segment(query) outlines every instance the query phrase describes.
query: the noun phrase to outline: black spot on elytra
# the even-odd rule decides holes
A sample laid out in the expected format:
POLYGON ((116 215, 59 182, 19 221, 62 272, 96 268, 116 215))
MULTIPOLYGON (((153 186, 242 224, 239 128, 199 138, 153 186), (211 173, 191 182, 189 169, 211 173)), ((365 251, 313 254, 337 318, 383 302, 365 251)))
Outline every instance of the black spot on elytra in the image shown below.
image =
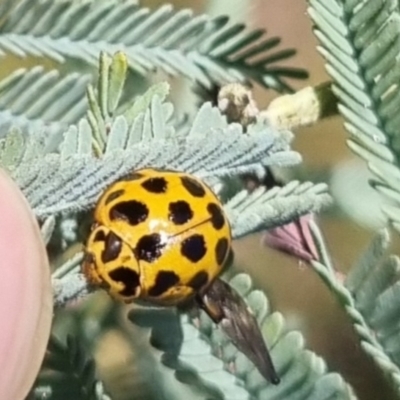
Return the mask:
POLYGON ((188 283, 187 285, 191 287, 196 291, 200 290, 201 288, 207 284, 208 280, 208 275, 206 271, 199 271, 188 283))
POLYGON ((193 212, 189 204, 185 201, 180 200, 182 201, 171 202, 169 205, 169 218, 173 223, 177 225, 181 225, 187 223, 193 216, 193 212))
POLYGON ((215 203, 209 203, 207 207, 207 209, 210 214, 211 218, 211 222, 214 228, 218 230, 219 230, 224 226, 225 222, 225 220, 221 207, 215 203))
POLYGON ((165 242, 162 242, 160 234, 155 233, 148 235, 144 235, 138 242, 135 249, 135 255, 139 260, 143 260, 150 263, 154 262, 158 258, 162 255, 162 251, 165 245, 165 242))
POLYGON ((122 220, 126 221, 131 225, 136 225, 146 220, 149 214, 149 211, 146 205, 138 201, 134 200, 119 202, 110 209, 110 220, 122 220))
POLYGON ((93 239, 94 242, 103 241, 105 241, 106 237, 105 232, 102 230, 98 230, 95 235, 93 239))
POLYGON ((199 234, 195 234, 182 241, 181 246, 181 254, 189 260, 195 263, 201 260, 205 256, 206 252, 206 247, 205 240, 203 236, 199 234))
POLYGON ((165 193, 167 190, 168 185, 166 180, 162 177, 154 177, 146 180, 142 183, 142 187, 145 189, 149 192, 157 194, 165 193))
POLYGON ((110 278, 113 280, 124 284, 124 289, 119 292, 122 296, 134 296, 140 284, 139 275, 136 271, 124 266, 120 266, 109 273, 110 278))
POLYGON ((105 205, 109 204, 110 202, 119 197, 126 192, 122 189, 119 189, 109 194, 105 200, 105 205))
POLYGON ((225 238, 220 238, 217 243, 215 250, 216 258, 218 265, 222 265, 227 255, 228 248, 229 246, 228 240, 225 238))
POLYGON ((104 250, 102 251, 101 258, 102 262, 105 263, 115 260, 119 255, 121 251, 122 245, 122 241, 115 233, 111 232, 106 236, 104 250))
POLYGON ((148 292, 149 295, 155 297, 162 295, 164 293, 169 289, 179 283, 179 276, 172 271, 160 271, 157 275, 156 280, 154 286, 151 287, 148 292))
POLYGON ((182 176, 181 179, 182 184, 185 188, 192 196, 197 197, 204 197, 206 193, 206 192, 203 186, 196 180, 187 176, 182 176))

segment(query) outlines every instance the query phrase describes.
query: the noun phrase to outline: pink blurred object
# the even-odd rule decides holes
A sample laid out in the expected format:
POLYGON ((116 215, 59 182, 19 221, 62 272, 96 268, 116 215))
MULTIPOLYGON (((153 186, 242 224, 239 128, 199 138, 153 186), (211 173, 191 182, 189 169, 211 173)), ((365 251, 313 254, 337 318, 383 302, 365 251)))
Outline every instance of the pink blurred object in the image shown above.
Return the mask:
POLYGON ((316 247, 308 225, 309 221, 313 220, 313 215, 309 214, 299 218, 298 220, 279 227, 268 230, 262 237, 262 244, 286 253, 306 262, 319 259, 318 252, 316 247))
POLYGON ((49 263, 38 225, 25 199, 17 186, 7 175, 4 171, 0 170, 0 302, 0 319, 1 323, 0 336, 0 400, 21 400, 26 397, 37 375, 44 356, 50 332, 53 309, 52 293, 49 263))

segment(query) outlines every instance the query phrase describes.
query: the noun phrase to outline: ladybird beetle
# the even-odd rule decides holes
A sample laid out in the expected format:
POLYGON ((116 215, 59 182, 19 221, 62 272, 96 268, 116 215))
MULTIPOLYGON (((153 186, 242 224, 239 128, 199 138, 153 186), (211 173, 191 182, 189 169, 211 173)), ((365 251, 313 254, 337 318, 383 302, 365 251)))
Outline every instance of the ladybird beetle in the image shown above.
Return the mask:
POLYGON ((112 184, 101 196, 95 208, 93 226, 86 245, 86 257, 83 266, 83 272, 91 284, 104 287, 114 298, 128 302, 139 299, 162 305, 176 305, 188 299, 211 284, 232 258, 231 233, 229 222, 217 197, 208 186, 194 176, 181 172, 144 169, 136 171, 112 184))
POLYGON ((219 324, 235 345, 253 361, 263 376, 274 384, 280 383, 256 320, 243 299, 227 284, 218 278, 224 267, 231 263, 233 257, 231 232, 229 222, 217 197, 202 181, 186 173, 145 169, 136 171, 114 183, 102 194, 95 208, 93 226, 86 245, 86 255, 82 270, 92 285, 104 287, 112 297, 128 302, 141 299, 164 306, 178 305, 193 297, 198 307, 203 308, 215 323, 219 324))

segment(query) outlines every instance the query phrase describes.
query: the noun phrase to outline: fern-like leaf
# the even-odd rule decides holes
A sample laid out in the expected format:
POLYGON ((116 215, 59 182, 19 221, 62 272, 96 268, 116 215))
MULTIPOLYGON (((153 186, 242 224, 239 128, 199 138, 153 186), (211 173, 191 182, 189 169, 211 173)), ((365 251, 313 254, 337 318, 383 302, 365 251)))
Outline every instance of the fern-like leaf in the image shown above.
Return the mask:
MULTIPOLYGON (((367 161, 369 167, 376 177, 373 184, 377 190, 391 199, 398 206, 385 208, 386 213, 395 228, 400 232, 399 193, 399 183, 400 172, 398 165, 400 150, 398 128, 400 101, 398 72, 400 66, 398 56, 400 29, 400 15, 397 0, 388 0, 376 2, 365 1, 357 2, 350 0, 309 0, 310 6, 309 12, 317 27, 315 31, 322 45, 320 50, 328 62, 327 68, 334 81, 333 90, 339 101, 339 108, 346 121, 346 127, 351 136, 349 143, 350 148, 367 161)), ((395 344, 398 340, 397 326, 399 315, 397 272, 399 267, 397 257, 381 258, 387 242, 384 236, 377 240, 359 264, 350 274, 345 286, 337 278, 330 268, 317 263, 312 264, 341 300, 353 322, 354 326, 361 339, 362 347, 372 358, 391 381, 400 395, 400 384, 398 349, 395 344)))
POLYGON ((321 207, 329 203, 330 197, 327 192, 327 185, 323 184, 314 185, 309 182, 301 183, 297 181, 293 181, 283 187, 276 187, 268 191, 263 187, 256 190, 250 194, 245 190, 239 193, 229 201, 225 206, 226 211, 233 228, 233 236, 237 238, 258 230, 270 229, 274 227, 282 225, 307 213, 319 211, 321 207))
POLYGON ((345 399, 356 399, 351 389, 338 374, 329 373, 323 360, 304 348, 304 339, 300 333, 286 330, 283 316, 279 313, 270 313, 268 301, 263 292, 253 289, 250 277, 246 274, 238 274, 229 283, 240 292, 259 321, 265 338, 271 349, 271 353, 282 382, 277 386, 269 384, 263 379, 254 365, 237 350, 219 328, 215 326, 205 314, 201 313, 199 317, 193 318, 186 315, 179 315, 171 311, 132 311, 129 316, 134 323, 152 329, 151 343, 166 354, 162 357, 163 363, 176 370, 177 379, 184 379, 188 372, 195 375, 190 381, 190 385, 195 385, 196 379, 202 384, 217 392, 222 399, 251 399, 268 400, 286 398, 316 400, 336 398, 345 399), (159 318, 165 313, 164 318, 159 318))
POLYGON ((89 291, 87 281, 84 275, 80 271, 80 266, 83 261, 84 256, 83 252, 79 252, 69 259, 52 274, 52 282, 54 301, 54 307, 61 307, 68 303, 70 300, 74 300, 85 297, 89 294, 89 291))
MULTIPOLYGON (((381 231, 373 241, 360 260, 352 269, 346 281, 346 285, 351 292, 355 300, 355 307, 365 319, 370 329, 370 333, 376 341, 372 342, 365 339, 362 343, 364 350, 371 355, 376 362, 394 382, 398 393, 400 393, 400 331, 398 327, 398 322, 400 314, 400 288, 399 284, 400 268, 400 259, 396 256, 385 256, 390 242, 387 231, 381 231)), ((365 334, 367 339, 369 335, 365 334)))
MULTIPOLYGON (((345 0, 309 0, 309 12, 316 26, 315 33, 321 43, 320 51, 327 61, 327 69, 333 79, 333 90, 339 101, 339 109, 346 121, 345 125, 351 136, 348 144, 353 151, 366 160, 376 179, 373 184, 378 191, 400 204, 399 180, 400 174, 398 163, 400 152, 400 144, 398 131, 400 102, 399 89, 399 75, 400 61, 398 57, 400 29, 400 15, 397 0, 387 0, 378 2, 345 0)), ((396 229, 400 231, 400 213, 397 207, 386 207, 386 213, 396 229)))
POLYGON ((351 269, 347 278, 344 282, 332 267, 327 256, 327 252, 317 225, 311 221, 310 228, 320 253, 320 262, 310 261, 313 267, 336 296, 350 318, 361 343, 361 347, 374 361, 392 383, 396 393, 400 394, 400 374, 399 361, 400 347, 395 343, 399 343, 399 337, 398 323, 400 312, 398 274, 400 270, 400 263, 397 257, 383 257, 389 244, 389 237, 386 231, 381 232, 374 240, 370 246, 360 258, 359 262, 351 269))
POLYGON ((0 48, 3 53, 12 53, 21 57, 29 55, 47 57, 61 63, 69 59, 79 59, 90 64, 95 64, 101 50, 110 53, 123 49, 129 59, 129 66, 141 74, 158 67, 172 75, 181 74, 195 80, 208 87, 213 83, 221 84, 232 81, 245 81, 249 78, 263 85, 280 91, 289 90, 284 78, 303 78, 307 75, 303 70, 286 67, 276 67, 275 63, 286 59, 292 55, 294 51, 281 51, 271 52, 279 43, 279 38, 265 38, 263 30, 249 31, 241 25, 231 25, 226 17, 211 18, 204 16, 194 16, 191 10, 174 11, 169 4, 151 12, 146 8, 137 7, 136 1, 127 1, 109 0, 100 2, 88 0, 80 2, 69 0, 58 2, 51 0, 22 0, 6 17, 0 27, 0 48))
POLYGON ((66 139, 70 144, 63 147, 61 154, 49 154, 39 159, 22 162, 15 169, 13 176, 26 196, 37 216, 41 218, 62 212, 72 212, 87 209, 93 205, 99 195, 106 187, 117 179, 133 170, 151 166, 157 168, 162 168, 187 171, 205 179, 232 174, 250 172, 261 169, 264 164, 270 164, 277 155, 279 164, 292 164, 299 161, 297 154, 289 150, 288 141, 284 146, 284 140, 279 133, 265 127, 250 135, 244 135, 239 125, 229 125, 224 122, 224 128, 209 128, 208 119, 215 120, 216 116, 224 121, 217 109, 213 109, 206 105, 199 112, 201 120, 194 123, 203 124, 203 129, 186 137, 173 137, 165 133, 174 130, 165 120, 165 114, 160 103, 155 98, 151 107, 142 119, 144 125, 140 128, 140 121, 134 123, 131 133, 124 117, 118 117, 110 128, 111 133, 107 145, 114 142, 112 131, 119 135, 119 144, 127 142, 127 146, 107 147, 104 157, 96 158, 89 154, 90 148, 91 128, 86 120, 82 120, 78 128, 70 128, 66 139), (138 132, 142 138, 145 127, 151 136, 148 140, 131 143, 125 140, 138 132), (74 143, 82 149, 83 153, 75 154, 73 150, 74 143))
POLYGON ((11 126, 17 127, 24 132, 35 132, 46 131, 47 135, 51 137, 55 134, 61 134, 69 125, 77 122, 85 113, 87 106, 85 95, 85 88, 91 79, 90 75, 71 74, 61 77, 59 72, 55 70, 46 72, 43 67, 36 67, 31 70, 19 69, 0 82, 0 137, 5 135, 11 126))

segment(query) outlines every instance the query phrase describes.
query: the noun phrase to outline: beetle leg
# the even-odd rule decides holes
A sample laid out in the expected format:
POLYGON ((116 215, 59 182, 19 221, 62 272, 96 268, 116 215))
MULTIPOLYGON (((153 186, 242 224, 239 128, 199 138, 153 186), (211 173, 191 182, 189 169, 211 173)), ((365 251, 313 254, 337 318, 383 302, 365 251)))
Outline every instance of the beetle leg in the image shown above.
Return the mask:
POLYGON ((232 341, 235 346, 251 360, 263 376, 270 382, 276 385, 281 381, 276 372, 270 355, 260 330, 256 319, 247 305, 240 295, 231 287, 225 282, 220 279, 216 279, 203 293, 199 293, 196 299, 198 304, 210 317, 215 323, 219 325, 232 341))

